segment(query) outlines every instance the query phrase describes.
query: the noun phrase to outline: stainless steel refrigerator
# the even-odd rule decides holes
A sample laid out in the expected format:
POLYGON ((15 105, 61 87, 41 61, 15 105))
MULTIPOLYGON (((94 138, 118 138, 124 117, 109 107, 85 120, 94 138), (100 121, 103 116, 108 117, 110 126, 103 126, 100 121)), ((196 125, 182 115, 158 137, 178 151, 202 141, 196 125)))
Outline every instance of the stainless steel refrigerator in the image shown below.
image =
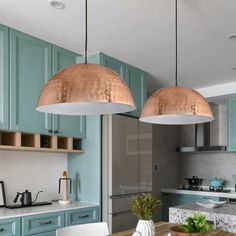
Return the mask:
POLYGON ((103 221, 107 221, 110 232, 116 232, 130 228, 135 227, 137 223, 137 218, 131 213, 130 206, 131 196, 135 194, 139 194, 152 191, 152 125, 140 122, 135 118, 119 115, 110 115, 106 116, 103 116, 102 124, 103 128, 102 137, 102 141, 103 145, 102 150, 102 186, 103 190, 102 203, 102 213, 103 221))

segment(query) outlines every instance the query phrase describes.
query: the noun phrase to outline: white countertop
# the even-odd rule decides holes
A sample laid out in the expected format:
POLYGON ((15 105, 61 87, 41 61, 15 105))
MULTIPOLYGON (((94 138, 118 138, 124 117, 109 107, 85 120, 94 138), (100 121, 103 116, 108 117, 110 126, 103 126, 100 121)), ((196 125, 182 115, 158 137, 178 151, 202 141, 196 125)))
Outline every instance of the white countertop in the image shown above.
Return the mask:
POLYGON ((236 199, 236 192, 234 191, 228 192, 230 193, 218 192, 203 191, 199 191, 183 190, 179 190, 176 188, 162 188, 161 191, 163 193, 168 193, 185 194, 193 195, 206 196, 211 196, 227 198, 236 199))
POLYGON ((9 218, 19 217, 31 215, 48 213, 53 212, 70 210, 75 209, 85 208, 89 207, 93 207, 98 206, 97 204, 85 202, 74 201, 73 203, 63 205, 58 203, 53 203, 52 205, 40 206, 30 207, 14 209, 8 209, 4 207, 2 208, 0 208, 0 219, 4 219, 9 218))

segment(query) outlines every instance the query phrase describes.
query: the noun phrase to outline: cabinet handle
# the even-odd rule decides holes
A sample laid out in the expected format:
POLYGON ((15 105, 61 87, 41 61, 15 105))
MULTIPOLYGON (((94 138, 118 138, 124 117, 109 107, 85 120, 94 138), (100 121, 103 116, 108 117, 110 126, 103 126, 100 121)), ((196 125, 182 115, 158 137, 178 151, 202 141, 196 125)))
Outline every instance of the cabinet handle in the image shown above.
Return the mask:
POLYGON ((3 232, 4 230, 4 228, 0 228, 0 232, 3 232))
POLYGON ((49 129, 48 132, 51 133, 52 133, 52 129, 49 129))
POLYGON ((88 213, 87 215, 81 215, 77 217, 80 219, 81 219, 89 217, 88 213))
POLYGON ((42 225, 47 225, 52 223, 52 221, 46 221, 44 222, 40 222, 37 224, 42 225))
POLYGON ((57 130, 55 130, 54 133, 57 134, 60 132, 57 130))

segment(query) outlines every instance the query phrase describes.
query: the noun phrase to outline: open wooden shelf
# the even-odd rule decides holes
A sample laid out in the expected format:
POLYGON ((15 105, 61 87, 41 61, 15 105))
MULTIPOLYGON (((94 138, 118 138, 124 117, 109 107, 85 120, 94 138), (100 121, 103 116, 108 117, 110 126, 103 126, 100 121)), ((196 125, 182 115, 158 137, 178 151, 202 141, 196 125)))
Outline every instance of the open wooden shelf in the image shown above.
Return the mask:
POLYGON ((68 149, 68 138, 64 137, 58 137, 57 142, 57 149, 68 149))
POLYGON ((24 147, 35 147, 35 138, 34 134, 22 133, 21 134, 21 146, 24 147))
POLYGON ((16 133, 12 132, 1 132, 0 135, 0 145, 7 146, 15 146, 16 144, 16 133))
POLYGON ((45 152, 68 153, 84 153, 81 149, 81 139, 69 137, 53 136, 41 134, 26 133, 7 131, 0 131, 0 150, 7 150, 30 151, 45 152))
POLYGON ((46 135, 40 135, 40 148, 45 148, 49 149, 52 148, 52 136, 46 135))

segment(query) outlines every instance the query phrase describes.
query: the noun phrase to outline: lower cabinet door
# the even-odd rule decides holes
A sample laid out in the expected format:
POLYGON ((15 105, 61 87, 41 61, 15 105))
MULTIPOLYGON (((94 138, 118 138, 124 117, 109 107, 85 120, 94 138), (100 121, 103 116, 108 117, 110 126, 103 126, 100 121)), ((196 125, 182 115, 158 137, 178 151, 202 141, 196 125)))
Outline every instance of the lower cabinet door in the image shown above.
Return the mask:
POLYGON ((66 211, 66 226, 75 225, 81 224, 90 223, 98 222, 98 207, 94 207, 90 208, 78 209, 66 211))
POLYGON ((21 234, 20 218, 11 218, 13 219, 1 220, 0 221, 0 236, 20 236, 21 234))
POLYGON ((168 223, 169 219, 169 207, 173 206, 172 205, 172 194, 167 193, 163 193, 162 196, 162 204, 163 202, 162 209, 162 219, 163 221, 167 221, 168 223))
POLYGON ((64 212, 53 212, 55 213, 42 214, 24 217, 22 219, 22 227, 23 236, 26 235, 31 235, 45 233, 49 233, 44 235, 46 236, 50 235, 54 235, 53 232, 54 230, 55 232, 57 228, 64 227, 64 212))

